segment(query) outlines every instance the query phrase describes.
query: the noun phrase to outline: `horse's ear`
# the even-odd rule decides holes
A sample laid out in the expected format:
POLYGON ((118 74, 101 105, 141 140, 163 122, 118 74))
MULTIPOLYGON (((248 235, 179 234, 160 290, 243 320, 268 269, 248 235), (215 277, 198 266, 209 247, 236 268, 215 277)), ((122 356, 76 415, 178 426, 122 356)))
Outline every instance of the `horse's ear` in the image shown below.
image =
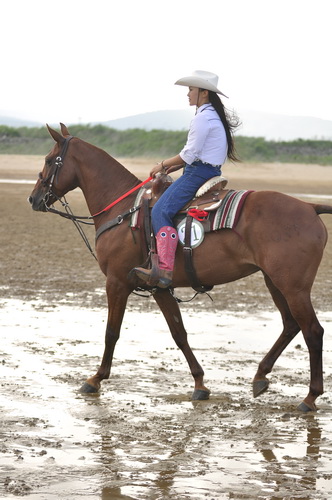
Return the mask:
POLYGON ((61 131, 62 135, 65 136, 69 136, 70 134, 67 127, 62 123, 60 123, 61 131))
POLYGON ((49 132, 52 137, 58 144, 62 144, 65 140, 65 138, 58 132, 50 127, 48 126, 50 125, 46 124, 47 127, 49 132))

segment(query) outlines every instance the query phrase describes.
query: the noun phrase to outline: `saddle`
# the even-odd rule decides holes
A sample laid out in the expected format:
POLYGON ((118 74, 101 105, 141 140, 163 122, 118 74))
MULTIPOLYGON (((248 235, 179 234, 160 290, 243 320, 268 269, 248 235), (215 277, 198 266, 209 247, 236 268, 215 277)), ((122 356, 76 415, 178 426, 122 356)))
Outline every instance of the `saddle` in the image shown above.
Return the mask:
MULTIPOLYGON (((174 220, 174 224, 177 228, 180 241, 183 245, 185 268, 192 287, 197 293, 205 293, 213 288, 209 286, 204 286, 198 281, 192 260, 192 249, 202 243, 205 232, 214 231, 221 229, 232 229, 236 227, 245 201, 251 190, 243 190, 239 191, 224 189, 228 181, 222 175, 208 180, 197 192, 194 198, 180 210, 174 220)), ((155 239, 151 225, 151 209, 162 194, 174 180, 169 176, 162 174, 152 181, 141 188, 135 200, 135 205, 114 219, 107 221, 98 228, 95 237, 96 241, 105 232, 121 224, 126 217, 131 217, 129 225, 133 231, 138 229, 142 242, 142 247, 146 261, 139 267, 153 267, 157 261, 158 257, 156 251, 155 239)))
MULTIPOLYGON (((183 207, 177 215, 174 221, 179 231, 179 225, 183 220, 182 237, 180 236, 180 240, 183 245, 185 268, 192 288, 198 293, 205 293, 213 288, 212 286, 207 286, 200 283, 198 279, 193 265, 192 256, 193 247, 198 246, 197 242, 193 243, 192 239, 192 228, 193 222, 199 221, 203 228, 202 235, 202 241, 205 232, 213 230, 209 221, 211 213, 216 212, 221 205, 229 190, 224 189, 229 181, 220 175, 209 180, 199 188, 194 198, 183 207)), ((156 253, 155 240, 151 226, 151 209, 167 188, 171 185, 173 181, 171 177, 165 174, 160 174, 148 184, 141 188, 136 198, 135 205, 142 207, 139 211, 132 215, 131 224, 132 229, 141 229, 140 233, 142 240, 142 248, 144 248, 146 261, 142 267, 150 266, 157 258, 156 253)))

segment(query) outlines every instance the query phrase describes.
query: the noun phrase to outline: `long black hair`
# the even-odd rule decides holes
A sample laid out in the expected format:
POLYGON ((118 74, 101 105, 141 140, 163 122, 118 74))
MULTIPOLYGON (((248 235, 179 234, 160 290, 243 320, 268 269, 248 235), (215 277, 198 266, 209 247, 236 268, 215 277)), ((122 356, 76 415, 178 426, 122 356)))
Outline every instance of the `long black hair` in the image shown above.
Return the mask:
POLYGON ((238 117, 235 113, 230 114, 225 108, 220 98, 217 93, 209 90, 209 101, 215 109, 218 114, 223 125, 225 130, 228 147, 227 155, 228 159, 234 162, 240 161, 237 155, 235 147, 233 134, 236 129, 241 125, 241 123, 238 117))

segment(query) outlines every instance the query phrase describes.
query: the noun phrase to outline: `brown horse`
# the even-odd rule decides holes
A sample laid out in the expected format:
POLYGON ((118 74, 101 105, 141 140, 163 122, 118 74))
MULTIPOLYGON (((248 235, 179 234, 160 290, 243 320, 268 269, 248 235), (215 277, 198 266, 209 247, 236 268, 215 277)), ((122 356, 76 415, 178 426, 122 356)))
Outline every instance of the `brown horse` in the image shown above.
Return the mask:
MULTIPOLYGON (((255 398, 268 388, 267 375, 280 355, 301 329, 308 348, 310 359, 310 386, 308 395, 298 407, 303 411, 316 410, 315 399, 323 393, 322 352, 323 329, 316 316, 311 302, 310 293, 327 241, 327 231, 318 214, 332 213, 332 206, 306 203, 292 197, 273 191, 252 192, 247 198, 235 231, 227 229, 207 233, 203 243, 194 250, 194 260, 198 278, 207 286, 218 285, 240 279, 259 271, 263 273, 267 287, 282 317, 283 332, 259 365, 253 381, 253 391, 255 398)), ((96 231, 109 220, 123 220, 118 214, 128 214, 129 209, 133 207, 136 194, 132 193, 107 211, 103 210, 107 203, 117 199, 140 183, 138 179, 104 151, 75 137, 71 137, 66 127, 61 123, 61 133, 47 127, 55 142, 53 149, 46 157, 43 169, 29 199, 33 209, 37 211, 47 211, 49 206, 69 191, 81 187, 91 214, 100 214, 93 217, 96 231)), ((144 260, 144 253, 138 238, 134 240, 131 228, 126 224, 116 223, 112 229, 102 233, 96 243, 96 253, 101 270, 106 276, 106 288, 108 300, 108 315, 104 353, 100 367, 95 375, 89 378, 81 388, 81 392, 99 392, 101 380, 109 378, 115 345, 118 339, 128 297, 138 285, 128 277, 133 267, 141 265, 144 260)), ((153 295, 167 322, 174 341, 184 354, 195 382, 194 399, 207 399, 210 391, 204 386, 203 378, 204 374, 189 345, 177 301, 169 289, 157 289, 153 295)), ((174 288, 191 286, 184 268, 183 252, 178 247, 173 282, 174 288)))

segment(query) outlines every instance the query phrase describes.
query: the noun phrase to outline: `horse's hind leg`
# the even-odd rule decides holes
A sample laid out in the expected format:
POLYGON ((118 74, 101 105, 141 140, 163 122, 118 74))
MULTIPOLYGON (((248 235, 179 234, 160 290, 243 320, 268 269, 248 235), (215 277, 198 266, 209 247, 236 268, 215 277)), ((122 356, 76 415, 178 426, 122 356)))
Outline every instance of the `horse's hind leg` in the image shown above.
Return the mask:
POLYGON ((288 299, 289 306, 294 316, 297 320, 301 328, 309 352, 310 364, 310 381, 309 392, 307 396, 299 406, 298 409, 302 411, 313 411, 317 410, 315 402, 318 396, 323 394, 323 364, 322 357, 324 328, 320 325, 311 303, 309 292, 303 291, 288 299))
POLYGON ((276 361, 284 350, 300 330, 300 328, 297 322, 294 318, 290 310, 286 300, 282 294, 274 285, 268 276, 264 274, 265 281, 275 304, 281 313, 283 324, 283 330, 280 336, 273 346, 260 363, 253 381, 253 394, 255 398, 267 390, 270 381, 267 379, 266 375, 271 372, 276 361))
POLYGON ((265 375, 270 372, 275 362, 283 351, 301 329, 309 351, 311 376, 309 394, 299 406, 300 411, 307 411, 316 410, 315 400, 323 393, 322 354, 322 341, 324 331, 317 318, 311 303, 309 291, 305 290, 290 293, 286 300, 282 293, 277 289, 268 276, 265 276, 265 280, 274 301, 280 311, 283 320, 284 328, 282 333, 277 341, 269 352, 260 363, 258 370, 254 378, 253 384, 255 397, 264 392, 268 386, 268 381, 265 375))
POLYGON ((188 343, 186 331, 183 324, 180 310, 177 302, 169 290, 159 290, 153 295, 166 320, 173 338, 176 344, 183 353, 188 363, 190 370, 195 382, 195 388, 191 399, 198 400, 208 399, 210 392, 204 385, 203 379, 204 377, 204 372, 193 353, 188 343))

